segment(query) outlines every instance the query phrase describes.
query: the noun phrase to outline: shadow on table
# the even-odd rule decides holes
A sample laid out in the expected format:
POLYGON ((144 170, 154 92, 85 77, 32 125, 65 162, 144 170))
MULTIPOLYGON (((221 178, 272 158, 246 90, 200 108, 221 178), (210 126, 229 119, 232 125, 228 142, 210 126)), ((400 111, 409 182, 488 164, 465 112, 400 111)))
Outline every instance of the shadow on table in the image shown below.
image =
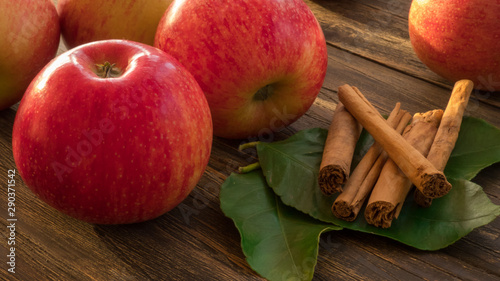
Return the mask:
POLYGON ((94 225, 94 230, 107 249, 117 259, 114 261, 117 265, 116 271, 111 273, 110 279, 123 280, 225 280, 243 277, 247 280, 262 280, 245 264, 243 254, 239 246, 239 234, 230 220, 223 215, 213 202, 201 212, 193 214, 186 220, 190 202, 186 200, 168 213, 156 219, 146 222, 127 225, 94 225))

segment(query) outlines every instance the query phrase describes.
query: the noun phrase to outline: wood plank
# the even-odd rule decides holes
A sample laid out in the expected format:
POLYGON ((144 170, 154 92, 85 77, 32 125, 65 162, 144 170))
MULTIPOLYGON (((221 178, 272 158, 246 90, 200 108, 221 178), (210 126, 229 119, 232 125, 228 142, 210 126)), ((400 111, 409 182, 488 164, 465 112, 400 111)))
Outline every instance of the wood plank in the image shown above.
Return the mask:
MULTIPOLYGON (((295 123, 278 133, 240 140, 214 139, 210 161, 206 171, 194 191, 176 208, 155 220, 133 225, 111 226, 93 225, 78 221, 60 213, 41 201, 25 186, 20 177, 16 175, 16 201, 18 221, 16 232, 17 273, 12 280, 263 280, 249 266, 240 247, 240 236, 232 221, 223 215, 219 205, 220 186, 228 176, 238 168, 257 161, 255 150, 238 151, 238 145, 255 140, 271 141, 282 140, 301 130, 316 127, 327 128, 338 101, 337 88, 346 83, 357 86, 382 114, 387 114, 398 100, 411 113, 446 107, 452 85, 426 68, 414 54, 407 33, 407 14, 411 1, 349 0, 305 0, 315 14, 323 29, 327 40, 329 57, 327 75, 319 96, 309 111, 295 123)), ((436 251, 421 251, 387 238, 349 230, 333 231, 321 235, 319 253, 314 280, 449 280, 453 279, 496 280, 500 279, 500 219, 496 218, 492 223, 474 230, 468 235, 447 248, 436 251)), ((0 112, 0 182, 6 182, 7 170, 15 168, 11 145, 16 106, 0 112)), ((481 118, 500 128, 500 94, 485 92, 475 92, 465 115, 481 118)), ((495 164, 481 172, 473 181, 481 185, 493 203, 500 205, 500 164, 495 164)), ((6 214, 6 188, 0 190, 0 213, 6 214)), ((0 243, 1 253, 7 252, 6 232, 0 232, 4 242, 0 243)), ((0 279, 13 278, 2 267, 0 279)), ((6 229, 7 221, 2 219, 0 227, 6 229)), ((66 49, 61 44, 60 53, 66 49)))

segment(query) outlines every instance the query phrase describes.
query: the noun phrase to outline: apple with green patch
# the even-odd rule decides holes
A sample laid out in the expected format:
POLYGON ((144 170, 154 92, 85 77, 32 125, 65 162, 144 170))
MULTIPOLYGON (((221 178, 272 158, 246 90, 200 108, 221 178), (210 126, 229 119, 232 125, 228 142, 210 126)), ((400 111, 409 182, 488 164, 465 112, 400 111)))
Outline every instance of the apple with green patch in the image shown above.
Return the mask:
POLYGON ((113 39, 124 39, 143 43, 153 45, 156 29, 159 22, 172 0, 108 0, 104 1, 86 0, 58 0, 57 7, 60 19, 62 37, 67 47, 72 48, 87 43, 100 40, 113 39))
POLYGON ((59 45, 60 33, 56 9, 51 0, 26 0, 22 1, 0 0, 0 10, 2 14, 0 20, 0 110, 10 107, 19 101, 33 78, 49 61, 55 57, 59 45))

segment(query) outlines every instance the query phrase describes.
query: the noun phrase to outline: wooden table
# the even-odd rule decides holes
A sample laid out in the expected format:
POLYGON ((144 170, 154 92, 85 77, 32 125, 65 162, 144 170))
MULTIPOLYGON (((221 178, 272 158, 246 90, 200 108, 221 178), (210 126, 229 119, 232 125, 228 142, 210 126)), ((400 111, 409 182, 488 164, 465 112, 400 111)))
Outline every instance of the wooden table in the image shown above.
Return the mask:
MULTIPOLYGON (((237 167, 253 163, 255 158, 237 150, 237 146, 246 140, 229 140, 214 138, 212 155, 207 170, 193 193, 179 207, 152 221, 132 225, 114 226, 93 225, 78 221, 60 213, 36 198, 23 183, 20 177, 16 175, 16 274, 6 272, 7 224, 7 177, 9 169, 15 169, 11 146, 11 132, 17 107, 0 112, 0 180, 2 187, 0 192, 1 236, 1 268, 0 279, 19 280, 262 280, 246 263, 240 244, 240 237, 232 221, 221 212, 218 196, 220 185, 237 167)), ((323 28, 327 40, 329 60, 327 76, 320 94, 308 113, 285 130, 272 136, 272 140, 283 139, 303 129, 315 127, 327 127, 338 100, 336 91, 339 86, 345 83, 358 86, 372 103, 385 115, 397 101, 402 102, 403 107, 412 113, 425 111, 446 106, 452 84, 444 80, 426 68, 413 53, 407 30, 407 16, 411 1, 407 0, 331 0, 306 1, 323 28)), ((314 280, 416 280, 420 279, 441 280, 500 280, 500 218, 486 226, 481 227, 447 248, 431 252, 418 250, 383 237, 347 230, 329 232, 322 235, 314 280)), ((466 114, 484 119, 500 128, 500 93, 474 93, 466 114)), ((500 165, 496 164, 484 170, 473 181, 481 185, 494 204, 500 204, 500 165)))

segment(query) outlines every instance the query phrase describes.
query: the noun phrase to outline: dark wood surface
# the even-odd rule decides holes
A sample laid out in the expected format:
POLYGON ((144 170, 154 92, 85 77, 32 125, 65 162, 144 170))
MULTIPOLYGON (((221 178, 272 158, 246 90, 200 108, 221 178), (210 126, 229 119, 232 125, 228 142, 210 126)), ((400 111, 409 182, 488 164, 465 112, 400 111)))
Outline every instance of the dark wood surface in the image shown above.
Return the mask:
MULTIPOLYGON (((255 162, 255 155, 239 152, 236 146, 249 140, 228 140, 215 138, 211 158, 205 174, 192 194, 180 205, 168 213, 152 221, 132 225, 112 226, 93 225, 78 221, 60 213, 36 198, 17 175, 16 182, 16 274, 7 273, 7 171, 15 168, 11 145, 11 132, 16 111, 15 107, 0 112, 0 167, 1 261, 0 280, 259 280, 263 279, 248 266, 240 246, 240 237, 232 221, 221 212, 218 197, 220 185, 235 168, 255 162)), ((323 28, 327 42, 329 58, 327 76, 320 94, 311 109, 293 125, 272 136, 263 136, 267 140, 283 139, 302 129, 328 126, 333 110, 338 102, 336 88, 345 83, 357 86, 382 114, 387 114, 398 100, 411 114, 446 106, 452 84, 439 77, 426 68, 413 53, 407 30, 407 17, 411 0, 338 0, 306 1, 323 28)), ((468 235, 447 248, 432 252, 418 250, 386 238, 347 230, 327 232, 320 237, 320 249, 314 280, 500 280, 500 218, 487 225, 476 229, 468 235)), ((500 128, 500 93, 475 92, 465 115, 482 118, 500 128)), ((496 164, 484 170, 473 181, 481 185, 493 203, 500 204, 500 165, 496 164)))

